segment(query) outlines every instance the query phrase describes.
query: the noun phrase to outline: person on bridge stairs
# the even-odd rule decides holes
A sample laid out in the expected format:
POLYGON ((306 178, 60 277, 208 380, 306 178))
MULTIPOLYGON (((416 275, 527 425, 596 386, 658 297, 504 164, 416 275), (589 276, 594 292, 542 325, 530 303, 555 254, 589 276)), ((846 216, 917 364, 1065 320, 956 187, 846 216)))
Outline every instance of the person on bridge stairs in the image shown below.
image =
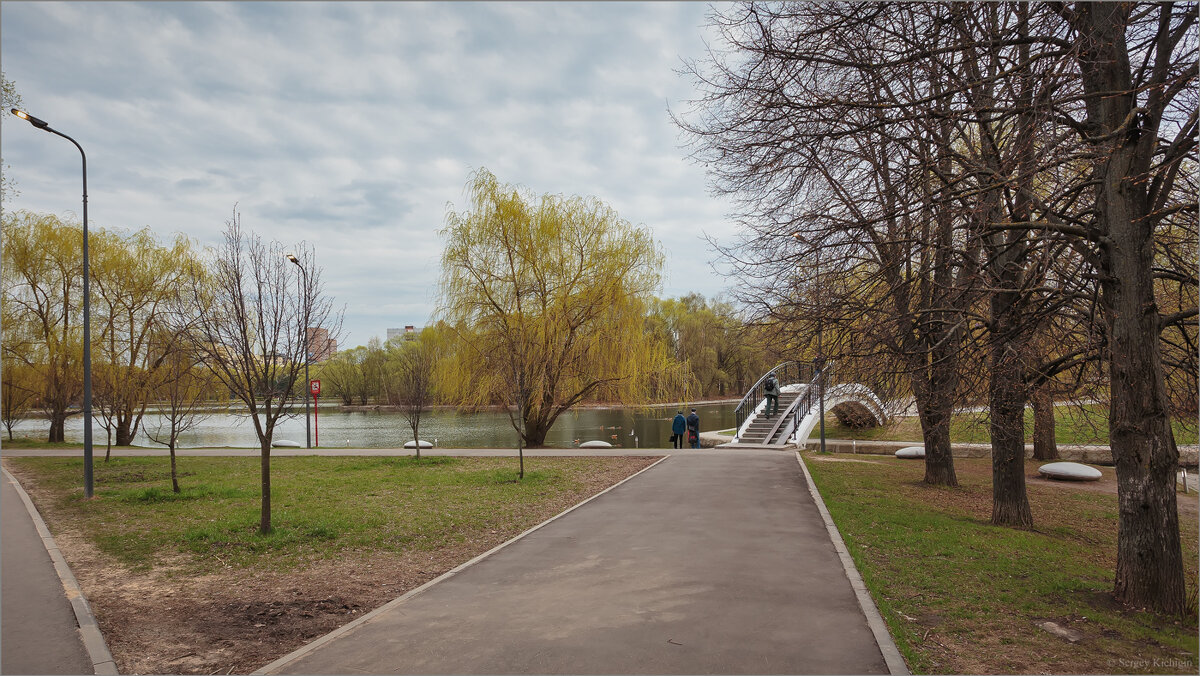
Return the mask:
POLYGON ((690 415, 686 418, 686 423, 688 434, 688 440, 691 448, 700 449, 699 434, 700 420, 695 408, 692 408, 690 415))
POLYGON ((683 449, 684 436, 687 430, 685 418, 682 411, 678 411, 672 422, 672 435, 671 439, 673 443, 673 448, 678 449, 683 449))
POLYGON ((774 373, 770 373, 763 385, 763 390, 766 401, 766 405, 764 409, 764 414, 769 417, 777 413, 778 409, 779 386, 775 378, 774 373))

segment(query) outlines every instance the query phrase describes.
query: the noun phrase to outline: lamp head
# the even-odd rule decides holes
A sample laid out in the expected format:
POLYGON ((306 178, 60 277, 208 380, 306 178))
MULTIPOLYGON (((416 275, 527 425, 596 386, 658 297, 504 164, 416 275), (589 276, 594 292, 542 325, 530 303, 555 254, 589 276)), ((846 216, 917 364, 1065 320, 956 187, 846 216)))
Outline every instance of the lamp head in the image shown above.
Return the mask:
POLYGON ((291 253, 287 253, 286 258, 291 262, 297 265, 301 265, 298 259, 295 255, 291 253))
POLYGON ((12 107, 11 112, 18 117, 26 120, 36 127, 42 129, 48 129, 48 123, 21 110, 12 107))

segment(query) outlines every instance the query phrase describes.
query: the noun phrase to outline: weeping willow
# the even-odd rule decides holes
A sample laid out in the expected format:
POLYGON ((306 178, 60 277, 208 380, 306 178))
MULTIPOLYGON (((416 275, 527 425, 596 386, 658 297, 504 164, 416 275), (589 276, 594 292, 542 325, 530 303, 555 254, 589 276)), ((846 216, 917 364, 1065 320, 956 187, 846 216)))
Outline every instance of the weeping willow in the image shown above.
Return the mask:
POLYGON ((438 315, 455 334, 440 362, 437 377, 440 392, 463 405, 504 404, 523 445, 540 448, 558 415, 588 399, 636 404, 665 396, 687 399, 693 378, 686 366, 675 361, 664 344, 644 328, 647 308, 661 282, 664 255, 647 228, 632 225, 600 200, 589 197, 536 196, 500 182, 484 168, 472 175, 466 191, 469 204, 463 212, 449 209, 442 235, 445 243, 438 315))

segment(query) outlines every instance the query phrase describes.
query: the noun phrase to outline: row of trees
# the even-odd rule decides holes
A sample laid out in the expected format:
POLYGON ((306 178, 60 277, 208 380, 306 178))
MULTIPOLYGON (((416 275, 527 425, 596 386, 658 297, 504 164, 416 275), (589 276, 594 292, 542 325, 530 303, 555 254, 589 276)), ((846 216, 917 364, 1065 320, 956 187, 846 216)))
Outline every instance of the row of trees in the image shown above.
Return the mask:
MULTIPOLYGON (((650 299, 643 318, 643 330, 664 346, 670 356, 684 367, 686 384, 680 391, 663 393, 664 400, 676 401, 687 398, 724 398, 740 396, 767 369, 783 357, 781 343, 778 348, 764 327, 744 324, 740 314, 730 302, 706 299, 695 293, 676 299, 650 299)), ((435 363, 441 363, 442 347, 451 337, 444 323, 423 329, 420 335, 395 338, 387 342, 372 338, 367 345, 341 351, 334 357, 320 364, 315 372, 322 381, 323 391, 338 398, 345 406, 374 404, 399 405, 403 403, 397 380, 407 347, 414 343, 431 344, 435 363)), ((443 385, 435 377, 432 404, 453 406, 473 403, 452 395, 454 388, 443 385)), ((435 376, 451 377, 450 369, 435 369, 435 376)), ((603 402, 598 393, 585 398, 585 402, 603 402)), ((498 399, 486 403, 500 405, 498 399)))
MULTIPOLYGON (((180 434, 200 420, 215 402, 223 405, 236 398, 252 419, 261 447, 263 498, 260 530, 270 531, 270 449, 275 426, 305 391, 298 379, 304 364, 305 326, 325 326, 336 341, 342 317, 323 293, 320 269, 313 266, 311 249, 304 245, 288 249, 243 231, 236 210, 218 247, 201 252, 183 236, 164 246, 147 230, 126 234, 102 230, 91 231, 93 389, 96 413, 118 445, 131 444, 152 405, 163 423, 144 432, 170 448, 173 486, 178 491, 174 452, 180 434), (284 254, 292 251, 304 269, 301 275, 284 254)), ((32 408, 41 409, 50 422, 49 441, 62 441, 66 417, 75 414, 82 394, 82 329, 78 321, 82 300, 82 227, 54 216, 21 211, 5 215, 3 223, 2 369, 3 418, 11 439, 13 424, 32 408)))
MULTIPOLYGON (((49 441, 62 441, 64 424, 82 395, 82 327, 78 321, 82 300, 82 238, 80 226, 50 215, 21 211, 5 215, 4 225, 2 322, 4 330, 0 353, 3 360, 4 422, 12 438, 12 425, 32 409, 40 409, 50 421, 49 441)), ((149 402, 165 397, 163 389, 173 379, 167 375, 172 334, 170 320, 178 314, 180 294, 190 282, 186 271, 195 251, 191 243, 181 236, 169 245, 161 245, 147 229, 128 234, 99 230, 91 234, 93 350, 93 379, 95 411, 107 430, 110 444, 129 445, 138 432, 149 402)))
POLYGON ((821 335, 840 370, 873 375, 914 396, 925 438, 927 483, 957 484, 949 442, 949 415, 964 399, 987 401, 993 442, 993 523, 1026 527, 1034 523, 1024 488, 1024 407, 1076 391, 1109 404, 1110 438, 1118 477, 1120 516, 1116 596, 1126 603, 1178 613, 1184 609, 1184 586, 1174 488, 1178 452, 1169 426, 1173 415, 1196 415, 1196 260, 1197 4, 1074 3, 743 4, 711 16, 726 47, 688 69, 702 93, 691 113, 677 117, 718 190, 735 198, 746 236, 726 250, 745 283, 739 296, 763 318, 789 326, 798 347, 821 335))

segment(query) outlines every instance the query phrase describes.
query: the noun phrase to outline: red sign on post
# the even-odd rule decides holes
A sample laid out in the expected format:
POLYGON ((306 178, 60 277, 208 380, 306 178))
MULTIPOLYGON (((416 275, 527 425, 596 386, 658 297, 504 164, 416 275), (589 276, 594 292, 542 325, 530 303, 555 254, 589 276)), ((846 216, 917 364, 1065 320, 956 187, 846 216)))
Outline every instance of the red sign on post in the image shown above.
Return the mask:
POLYGON ((315 445, 319 447, 319 430, 316 403, 317 398, 320 393, 320 379, 312 379, 310 382, 310 391, 314 399, 314 427, 315 445))

